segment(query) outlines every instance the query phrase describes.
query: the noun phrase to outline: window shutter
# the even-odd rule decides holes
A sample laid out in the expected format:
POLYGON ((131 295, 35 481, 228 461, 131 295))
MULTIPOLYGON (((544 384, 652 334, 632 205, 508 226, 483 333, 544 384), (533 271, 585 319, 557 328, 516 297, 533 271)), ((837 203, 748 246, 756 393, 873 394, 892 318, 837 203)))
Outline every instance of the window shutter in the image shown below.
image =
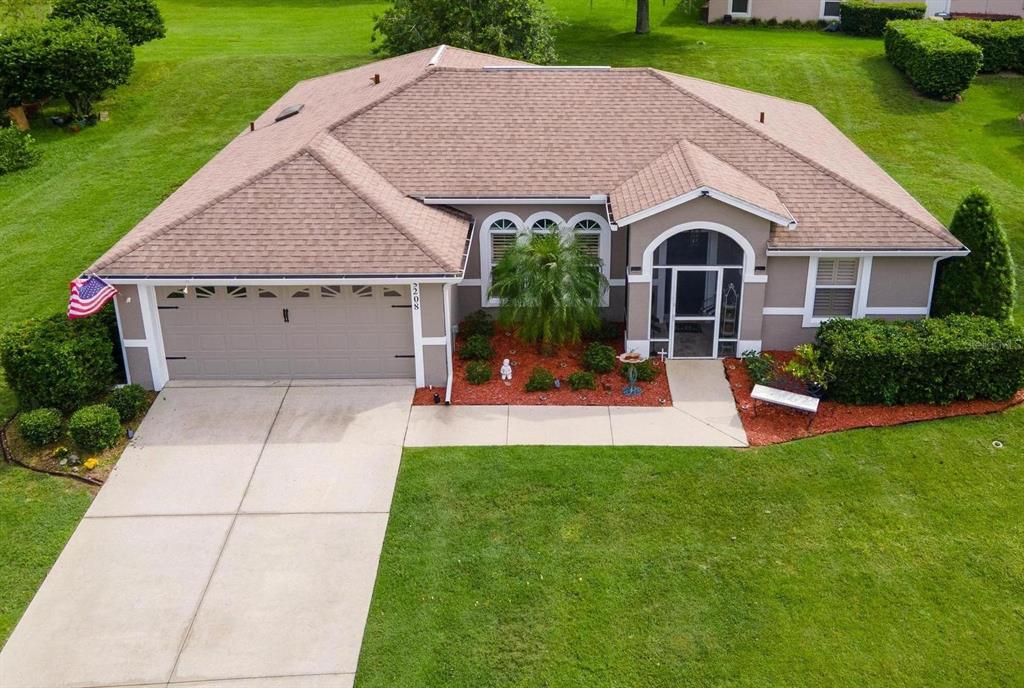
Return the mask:
POLYGON ((813 307, 813 316, 817 318, 821 317, 852 316, 853 310, 855 289, 818 288, 815 292, 813 307))
POLYGON ((585 251, 589 255, 596 259, 600 259, 600 234, 581 233, 576 235, 576 239, 579 244, 585 251))
POLYGON ((821 258, 818 262, 816 284, 824 286, 855 286, 857 282, 859 258, 821 258))
POLYGON ((516 243, 517 239, 516 235, 512 233, 491 233, 491 259, 492 265, 497 264, 508 250, 516 243))

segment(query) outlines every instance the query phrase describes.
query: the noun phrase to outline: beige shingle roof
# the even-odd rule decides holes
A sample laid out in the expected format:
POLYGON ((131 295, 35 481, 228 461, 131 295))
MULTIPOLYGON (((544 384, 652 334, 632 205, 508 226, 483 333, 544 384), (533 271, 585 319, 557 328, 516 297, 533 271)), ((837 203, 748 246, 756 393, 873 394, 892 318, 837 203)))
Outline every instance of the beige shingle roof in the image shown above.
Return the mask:
POLYGON ((815 109, 803 104, 650 69, 530 68, 510 60, 448 48, 430 49, 299 83, 242 133, 93 265, 104 274, 306 274, 361 269, 359 273, 453 272, 463 264, 468 228, 467 219, 418 202, 414 197, 610 195, 613 214, 621 218, 705 185, 797 222, 796 229, 774 229, 769 243, 776 248, 954 249, 961 246, 938 221, 815 109), (274 118, 286 105, 304 104, 301 114, 274 124, 274 118), (344 249, 336 249, 338 236, 345 236, 344 249))
POLYGON ((789 221, 795 220, 775 192, 688 140, 683 140, 619 185, 611 194, 611 202, 620 221, 629 216, 705 187, 729 195, 789 221))

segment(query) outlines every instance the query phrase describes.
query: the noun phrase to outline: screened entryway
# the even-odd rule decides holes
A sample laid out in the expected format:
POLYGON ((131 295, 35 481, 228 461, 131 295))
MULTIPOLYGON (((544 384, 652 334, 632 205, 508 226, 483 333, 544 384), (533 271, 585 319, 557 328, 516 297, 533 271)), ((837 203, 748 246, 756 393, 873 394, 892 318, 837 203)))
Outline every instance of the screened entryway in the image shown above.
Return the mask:
POLYGON ((664 354, 671 358, 719 358, 737 355, 743 282, 743 249, 731 238, 718 232, 707 230, 690 230, 673 235, 654 251, 651 290, 650 349, 652 355, 664 354))

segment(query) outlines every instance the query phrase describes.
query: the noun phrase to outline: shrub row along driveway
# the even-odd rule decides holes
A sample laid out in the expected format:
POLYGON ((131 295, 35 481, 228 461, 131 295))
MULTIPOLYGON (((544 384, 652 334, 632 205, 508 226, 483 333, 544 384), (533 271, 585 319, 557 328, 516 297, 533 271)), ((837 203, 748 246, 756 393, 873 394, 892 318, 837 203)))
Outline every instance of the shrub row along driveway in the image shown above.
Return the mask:
POLYGON ((0 655, 0 685, 21 688, 69 686, 161 685, 179 682, 285 676, 273 686, 351 686, 384 533, 413 389, 411 386, 264 385, 242 390, 224 387, 170 387, 160 395, 136 438, 67 546, 0 655))

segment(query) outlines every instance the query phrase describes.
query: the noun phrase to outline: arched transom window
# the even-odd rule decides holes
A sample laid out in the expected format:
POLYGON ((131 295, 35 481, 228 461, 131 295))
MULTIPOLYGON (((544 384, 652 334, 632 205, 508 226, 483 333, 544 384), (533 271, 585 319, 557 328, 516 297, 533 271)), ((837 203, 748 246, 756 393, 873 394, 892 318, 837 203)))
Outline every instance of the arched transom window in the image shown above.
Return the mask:
POLYGON ((559 222, 552 218, 540 218, 533 222, 530 228, 530 234, 548 234, 559 230, 559 222))
POLYGON ((488 230, 490 241, 490 266, 493 268, 501 259, 508 250, 517 241, 518 227, 516 222, 509 218, 499 218, 490 223, 488 230))
POLYGON ((601 239, 603 229, 601 223, 594 219, 587 218, 577 221, 572 228, 572 234, 581 245, 586 249, 587 253, 597 259, 601 259, 601 239))

